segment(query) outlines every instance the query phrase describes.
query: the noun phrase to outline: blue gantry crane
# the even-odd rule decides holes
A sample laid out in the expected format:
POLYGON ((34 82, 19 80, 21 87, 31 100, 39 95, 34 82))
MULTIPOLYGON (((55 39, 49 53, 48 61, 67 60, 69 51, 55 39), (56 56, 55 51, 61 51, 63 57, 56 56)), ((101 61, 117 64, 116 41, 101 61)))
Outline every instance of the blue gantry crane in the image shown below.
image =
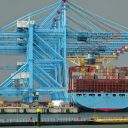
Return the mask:
POLYGON ((50 94, 53 99, 60 99, 67 100, 68 96, 67 63, 67 58, 69 58, 68 61, 69 61, 78 57, 85 57, 89 54, 97 54, 101 56, 116 56, 122 53, 127 52, 128 48, 128 28, 111 21, 99 16, 94 13, 82 8, 77 5, 66 0, 59 0, 54 3, 48 6, 32 12, 20 18, 13 22, 8 24, 0 29, 0 54, 9 55, 19 54, 23 54, 26 56, 26 60, 20 64, 19 68, 4 81, 0 85, 0 95, 3 96, 17 95, 21 96, 24 102, 33 102, 33 94, 37 93, 41 95, 46 94, 50 94))

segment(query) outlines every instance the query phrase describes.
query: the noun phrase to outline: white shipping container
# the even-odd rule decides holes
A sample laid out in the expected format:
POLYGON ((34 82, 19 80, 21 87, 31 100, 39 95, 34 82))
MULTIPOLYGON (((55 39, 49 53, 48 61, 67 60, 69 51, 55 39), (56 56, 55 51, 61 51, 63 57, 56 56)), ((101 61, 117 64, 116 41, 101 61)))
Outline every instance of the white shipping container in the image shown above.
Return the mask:
POLYGON ((128 79, 128 76, 125 76, 125 79, 128 79))
POLYGON ((54 100, 52 101, 53 105, 53 106, 57 107, 61 106, 61 104, 65 101, 61 100, 54 100))
MULTIPOLYGON (((16 79, 27 78, 29 77, 29 74, 26 72, 21 72, 23 73, 20 73, 16 75, 11 79, 15 79, 14 80, 16 79)), ((12 73, 12 75, 13 75, 13 74, 12 73)))
POLYGON ((17 62, 17 66, 21 66, 25 64, 27 62, 17 62))
POLYGON ((35 21, 17 21, 17 27, 21 28, 25 28, 29 26, 29 24, 35 24, 35 21))

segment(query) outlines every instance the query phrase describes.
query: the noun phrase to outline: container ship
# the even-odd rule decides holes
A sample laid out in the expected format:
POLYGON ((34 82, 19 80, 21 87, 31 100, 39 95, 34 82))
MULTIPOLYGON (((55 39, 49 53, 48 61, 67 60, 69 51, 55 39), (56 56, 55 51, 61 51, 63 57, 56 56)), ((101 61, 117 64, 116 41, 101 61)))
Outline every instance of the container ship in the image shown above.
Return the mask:
POLYGON ((101 64, 99 64, 95 63, 95 60, 91 59, 93 60, 87 60, 88 62, 83 64, 80 66, 73 66, 69 68, 69 94, 71 102, 78 106, 79 107, 85 110, 106 111, 118 111, 127 110, 128 108, 128 67, 115 67, 111 65, 109 66, 103 66, 101 60, 101 64))

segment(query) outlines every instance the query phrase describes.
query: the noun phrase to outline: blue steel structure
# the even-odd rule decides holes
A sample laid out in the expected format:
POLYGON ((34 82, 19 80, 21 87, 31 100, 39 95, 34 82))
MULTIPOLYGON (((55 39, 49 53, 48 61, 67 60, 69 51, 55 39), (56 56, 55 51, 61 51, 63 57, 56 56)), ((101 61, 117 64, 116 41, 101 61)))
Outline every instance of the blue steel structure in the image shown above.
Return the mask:
POLYGON ((101 17, 91 12, 86 9, 83 9, 77 5, 66 0, 58 0, 57 2, 52 4, 47 7, 34 11, 1 28, 0 31, 0 54, 4 54, 8 55, 13 54, 26 54, 26 62, 15 72, 8 78, 0 84, 0 96, 16 95, 18 93, 19 96, 22 96, 23 101, 28 102, 33 102, 33 92, 39 92, 40 95, 46 94, 50 94, 53 99, 62 99, 67 100, 68 96, 67 64, 66 58, 69 57, 87 56, 90 51, 96 52, 101 56, 112 56, 115 52, 115 56, 120 53, 127 51, 128 41, 128 28, 118 24, 114 22, 101 17), (16 27, 17 21, 27 21, 28 25, 25 27, 16 27), (14 77, 23 72, 25 72, 29 76, 24 78, 15 80, 14 77), (27 86, 20 84, 21 79, 27 86), (15 84, 18 80, 19 83, 16 89, 15 84), (35 81, 39 86, 34 85, 35 81), (49 14, 46 16, 47 12, 49 14))

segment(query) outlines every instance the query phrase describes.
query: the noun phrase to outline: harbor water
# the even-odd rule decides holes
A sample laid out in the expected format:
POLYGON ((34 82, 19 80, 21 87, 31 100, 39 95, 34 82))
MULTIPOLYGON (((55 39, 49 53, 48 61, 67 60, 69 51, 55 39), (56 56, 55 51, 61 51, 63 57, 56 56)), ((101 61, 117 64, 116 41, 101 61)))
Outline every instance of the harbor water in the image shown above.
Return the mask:
MULTIPOLYGON (((128 112, 83 112, 85 113, 75 114, 41 114, 42 118, 46 119, 50 118, 50 119, 54 118, 53 119, 71 118, 78 118, 76 117, 86 118, 88 119, 92 117, 99 118, 122 118, 120 117, 124 118, 128 117, 128 112)), ((120 125, 70 125, 54 126, 41 126, 41 128, 61 128, 59 127, 64 128, 128 128, 128 124, 124 124, 120 125)), ((37 118, 37 115, 35 114, 0 114, 0 119, 14 119, 18 120, 23 119, 28 119, 28 121, 31 116, 33 120, 37 118)), ((32 128, 30 127, 24 126, 26 127, 24 128, 32 128)), ((33 128, 37 128, 37 126, 33 126, 33 128)), ((17 128, 15 127, 10 127, 13 128, 17 128)), ((19 128, 19 126, 17 127, 19 128)))
MULTIPOLYGON (((77 125, 74 126, 68 125, 64 126, 40 126, 42 127, 35 126, 31 127, 33 126, 27 127, 26 125, 25 128, 50 128, 48 127, 53 128, 128 128, 128 125, 94 125, 96 126, 92 125, 94 126, 90 125, 85 125, 87 126, 83 125, 78 126, 80 125, 77 126, 77 125)), ((22 127, 18 127, 20 126, 16 127, 3 127, 6 128, 24 128, 22 127)))

